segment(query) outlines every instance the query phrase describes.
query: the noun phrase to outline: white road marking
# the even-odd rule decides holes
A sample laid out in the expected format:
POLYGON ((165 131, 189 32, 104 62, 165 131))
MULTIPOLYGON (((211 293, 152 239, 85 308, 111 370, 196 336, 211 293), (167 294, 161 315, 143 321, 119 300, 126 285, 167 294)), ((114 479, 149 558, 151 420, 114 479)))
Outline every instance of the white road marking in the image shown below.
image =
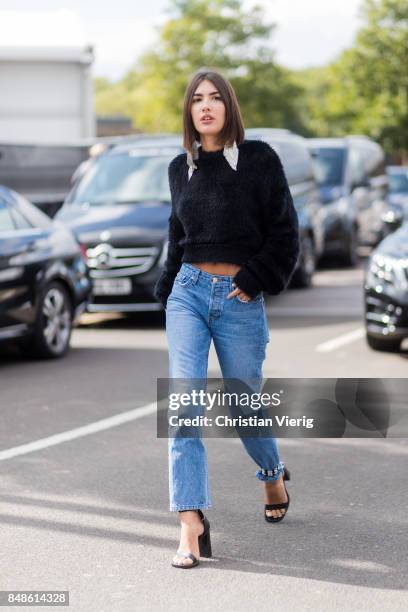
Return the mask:
POLYGON ((365 334, 365 328, 361 327, 349 332, 341 335, 331 340, 322 343, 316 346, 316 351, 321 352, 328 352, 336 349, 341 346, 343 346, 354 341, 362 338, 365 334))
POLYGON ((0 461, 6 460, 11 458, 47 448, 68 441, 115 427, 127 422, 135 420, 155 413, 157 409, 157 401, 144 406, 128 411, 73 429, 15 447, 0 451, 0 461))

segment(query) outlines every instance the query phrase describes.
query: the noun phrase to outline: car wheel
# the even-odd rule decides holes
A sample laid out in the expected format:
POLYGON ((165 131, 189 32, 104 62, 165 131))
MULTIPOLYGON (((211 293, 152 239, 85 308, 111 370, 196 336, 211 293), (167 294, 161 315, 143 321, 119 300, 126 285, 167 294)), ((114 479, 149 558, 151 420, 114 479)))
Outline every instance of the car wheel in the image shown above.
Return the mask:
POLYGON ((368 344, 373 350, 391 352, 400 352, 401 340, 391 339, 385 339, 374 337, 367 333, 366 338, 368 344))
POLYGON ((353 228, 351 232, 347 250, 342 258, 342 263, 346 266, 350 267, 354 267, 357 263, 358 259, 357 255, 358 239, 357 229, 353 228))
POLYGON ((306 288, 311 286, 313 276, 316 266, 316 257, 313 240, 309 235, 302 238, 301 247, 301 255, 299 264, 292 277, 291 286, 297 288, 306 288))
POLYGON ((64 356, 68 352, 72 328, 72 309, 71 300, 68 292, 62 284, 56 281, 53 281, 45 287, 39 300, 34 333, 29 348, 31 353, 38 357, 49 358, 56 358, 64 356))

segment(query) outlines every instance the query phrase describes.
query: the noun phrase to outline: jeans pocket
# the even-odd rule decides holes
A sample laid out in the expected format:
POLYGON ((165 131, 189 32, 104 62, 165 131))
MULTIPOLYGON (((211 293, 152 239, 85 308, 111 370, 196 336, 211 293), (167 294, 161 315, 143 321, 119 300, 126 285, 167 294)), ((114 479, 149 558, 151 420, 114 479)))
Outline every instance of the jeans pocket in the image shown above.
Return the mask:
POLYGON ((192 280, 192 276, 190 274, 183 272, 179 272, 176 277, 175 281, 178 285, 182 287, 186 287, 190 284, 192 280))

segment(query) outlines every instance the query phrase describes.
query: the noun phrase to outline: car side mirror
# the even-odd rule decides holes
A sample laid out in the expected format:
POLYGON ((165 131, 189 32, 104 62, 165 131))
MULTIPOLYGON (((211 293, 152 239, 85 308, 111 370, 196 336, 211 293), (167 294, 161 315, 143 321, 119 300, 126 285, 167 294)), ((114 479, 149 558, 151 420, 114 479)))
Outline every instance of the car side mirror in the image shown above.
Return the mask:
POLYGON ((402 210, 398 208, 393 207, 382 213, 381 218, 386 230, 387 234, 391 233, 397 230, 402 224, 404 220, 404 214, 402 210))

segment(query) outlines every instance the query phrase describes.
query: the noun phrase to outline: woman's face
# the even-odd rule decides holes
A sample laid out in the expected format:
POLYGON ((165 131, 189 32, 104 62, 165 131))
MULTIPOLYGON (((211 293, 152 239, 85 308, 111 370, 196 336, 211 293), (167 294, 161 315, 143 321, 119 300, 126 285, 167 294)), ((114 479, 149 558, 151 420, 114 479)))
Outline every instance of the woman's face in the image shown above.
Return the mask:
POLYGON ((205 135, 216 135, 222 130, 225 120, 225 106, 214 84, 208 80, 204 80, 199 85, 194 94, 191 109, 192 118, 194 126, 199 133, 205 135), (208 121, 202 121, 207 116, 212 118, 208 121))

